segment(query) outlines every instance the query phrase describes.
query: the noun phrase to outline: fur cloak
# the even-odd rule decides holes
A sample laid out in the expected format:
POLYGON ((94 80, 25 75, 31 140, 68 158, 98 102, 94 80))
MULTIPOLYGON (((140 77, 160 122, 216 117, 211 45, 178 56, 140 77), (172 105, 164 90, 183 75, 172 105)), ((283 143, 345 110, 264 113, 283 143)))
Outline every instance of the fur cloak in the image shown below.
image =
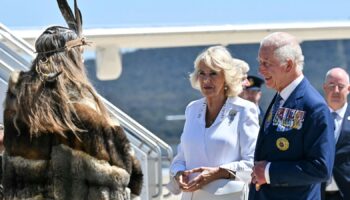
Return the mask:
POLYGON ((34 135, 29 134, 28 125, 20 121, 16 115, 16 88, 20 86, 18 82, 25 73, 11 75, 5 104, 4 115, 5 134, 4 139, 5 151, 3 159, 3 174, 2 181, 4 192, 4 199, 40 199, 75 200, 125 200, 130 199, 130 194, 137 197, 141 192, 143 176, 139 162, 132 153, 130 144, 122 128, 117 125, 111 125, 102 119, 99 113, 88 104, 82 101, 74 103, 77 115, 79 119, 75 121, 83 131, 76 133, 66 131, 65 136, 55 133, 41 133, 34 135), (13 120, 18 120, 16 128, 13 120))

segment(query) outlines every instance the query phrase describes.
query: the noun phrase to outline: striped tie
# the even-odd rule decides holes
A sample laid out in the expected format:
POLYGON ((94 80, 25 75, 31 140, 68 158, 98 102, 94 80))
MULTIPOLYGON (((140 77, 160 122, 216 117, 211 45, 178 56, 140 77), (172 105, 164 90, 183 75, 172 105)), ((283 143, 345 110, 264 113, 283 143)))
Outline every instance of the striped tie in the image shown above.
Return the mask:
POLYGON ((277 111, 280 106, 282 98, 279 93, 277 93, 274 103, 271 109, 270 108, 270 112, 265 122, 264 129, 266 132, 266 129, 270 126, 277 111))

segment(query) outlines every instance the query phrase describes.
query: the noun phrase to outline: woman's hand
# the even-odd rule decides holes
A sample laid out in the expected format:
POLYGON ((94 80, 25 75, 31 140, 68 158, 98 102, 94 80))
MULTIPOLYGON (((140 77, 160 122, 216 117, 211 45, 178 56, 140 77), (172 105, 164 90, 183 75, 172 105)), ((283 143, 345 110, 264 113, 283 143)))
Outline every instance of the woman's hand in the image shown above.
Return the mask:
POLYGON ((189 180, 189 178, 188 174, 185 174, 184 171, 178 171, 175 176, 176 177, 174 177, 178 184, 180 188, 180 189, 184 190, 185 186, 186 187, 189 180))
POLYGON ((192 192, 197 190, 211 182, 218 179, 224 179, 229 177, 230 176, 229 172, 225 169, 217 167, 202 167, 198 168, 195 168, 191 170, 187 170, 182 173, 188 178, 190 174, 195 173, 199 173, 196 177, 182 188, 184 192, 192 192))

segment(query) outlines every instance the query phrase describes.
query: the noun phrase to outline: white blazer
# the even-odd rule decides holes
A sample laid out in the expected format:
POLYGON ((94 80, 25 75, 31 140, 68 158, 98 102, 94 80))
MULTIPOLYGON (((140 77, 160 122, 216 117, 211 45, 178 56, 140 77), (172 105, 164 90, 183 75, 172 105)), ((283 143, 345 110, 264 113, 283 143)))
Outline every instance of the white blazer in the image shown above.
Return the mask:
POLYGON ((175 176, 178 171, 183 170, 192 169, 198 167, 220 167, 235 171, 246 171, 252 169, 254 162, 254 154, 255 146, 259 130, 258 111, 256 106, 252 103, 239 97, 229 97, 226 101, 215 121, 210 127, 205 128, 206 99, 204 98, 191 102, 187 107, 185 113, 186 119, 177 154, 173 160, 170 169, 171 176, 175 176))

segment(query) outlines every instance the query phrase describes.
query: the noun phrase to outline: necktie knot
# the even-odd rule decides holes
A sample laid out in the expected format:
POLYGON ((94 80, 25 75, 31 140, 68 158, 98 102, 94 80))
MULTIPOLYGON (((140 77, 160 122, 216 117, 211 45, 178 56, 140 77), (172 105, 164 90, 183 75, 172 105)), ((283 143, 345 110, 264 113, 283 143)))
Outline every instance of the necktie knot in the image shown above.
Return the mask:
POLYGON ((333 112, 331 113, 334 120, 336 120, 338 116, 337 112, 333 112))
POLYGON ((273 111, 272 109, 273 115, 277 112, 277 111, 280 106, 282 98, 279 93, 277 93, 273 107, 273 111))
POLYGON ((270 108, 269 114, 265 122, 264 126, 264 130, 266 130, 270 125, 273 120, 274 117, 277 111, 280 107, 281 103, 281 100, 283 100, 279 93, 278 94, 277 92, 276 97, 273 104, 271 110, 270 108))

